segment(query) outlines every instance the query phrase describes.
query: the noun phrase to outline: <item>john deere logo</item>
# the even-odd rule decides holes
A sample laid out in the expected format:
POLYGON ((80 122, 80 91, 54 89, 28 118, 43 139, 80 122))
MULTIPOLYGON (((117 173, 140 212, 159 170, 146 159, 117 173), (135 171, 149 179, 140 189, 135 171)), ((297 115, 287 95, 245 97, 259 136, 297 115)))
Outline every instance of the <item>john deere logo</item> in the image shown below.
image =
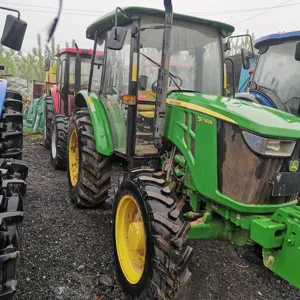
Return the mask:
POLYGON ((289 170, 290 172, 294 172, 298 171, 299 167, 299 162, 296 160, 292 161, 291 161, 289 165, 289 170))

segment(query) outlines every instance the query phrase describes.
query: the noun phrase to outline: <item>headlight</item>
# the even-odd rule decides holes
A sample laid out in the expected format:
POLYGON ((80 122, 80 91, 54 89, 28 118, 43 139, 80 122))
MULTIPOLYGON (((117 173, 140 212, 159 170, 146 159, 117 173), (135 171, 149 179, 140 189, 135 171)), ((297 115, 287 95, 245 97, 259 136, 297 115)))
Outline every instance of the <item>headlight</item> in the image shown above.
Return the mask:
POLYGON ((261 137, 256 135, 249 132, 243 131, 242 134, 246 142, 251 149, 255 152, 262 155, 270 156, 283 157, 287 157, 291 156, 295 147, 296 142, 295 141, 287 140, 273 139, 261 137))

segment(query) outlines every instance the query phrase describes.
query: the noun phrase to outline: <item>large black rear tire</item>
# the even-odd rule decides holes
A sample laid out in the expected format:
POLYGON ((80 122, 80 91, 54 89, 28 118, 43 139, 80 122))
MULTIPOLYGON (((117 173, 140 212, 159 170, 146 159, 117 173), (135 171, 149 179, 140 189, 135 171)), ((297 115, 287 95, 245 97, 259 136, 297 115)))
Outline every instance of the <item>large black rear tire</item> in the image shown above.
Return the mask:
MULTIPOLYGON (((153 174, 153 170, 147 170, 141 169, 130 173, 127 179, 123 181, 118 190, 115 199, 113 213, 113 223, 114 247, 116 266, 118 279, 125 293, 135 300, 177 299, 179 293, 189 280, 191 276, 188 265, 192 257, 192 248, 187 245, 187 235, 190 228, 190 224, 184 220, 182 212, 182 205, 181 201, 176 200, 174 195, 168 194, 164 194, 162 190, 166 183, 164 179, 155 178, 153 174), (125 206, 130 207, 129 202, 126 200, 124 208, 119 206, 127 195, 133 199, 139 208, 135 210, 142 216, 146 240, 146 246, 144 264, 142 275, 138 282, 133 284, 129 279, 130 268, 127 275, 124 271, 127 267, 121 262, 126 260, 124 256, 124 249, 126 242, 119 244, 119 251, 117 245, 118 241, 117 231, 126 227, 123 221, 117 225, 118 212, 123 211, 125 218, 130 218, 130 212, 124 212, 125 206), (118 256, 122 256, 123 260, 118 256)), ((128 231, 128 250, 131 247, 129 226, 128 231)), ((136 217, 134 217, 132 222, 136 222, 136 217)), ((132 262, 135 267, 137 262, 132 262)))
POLYGON ((52 96, 47 96, 44 100, 44 145, 46 149, 50 149, 51 139, 51 127, 54 115, 54 108, 53 103, 52 96))
POLYGON ((22 161, 11 159, 0 159, 0 193, 1 197, 0 208, 0 267, 3 273, 2 276, 0 295, 0 299, 14 299, 17 285, 17 275, 20 253, 20 248, 22 236, 23 204, 23 198, 26 192, 26 184, 24 180, 27 179, 28 169, 22 161))
POLYGON ((56 115, 52 123, 51 132, 51 163, 54 168, 58 170, 66 170, 67 166, 67 149, 68 135, 68 131, 70 119, 69 117, 59 114, 57 115, 56 115))
POLYGON ((68 138, 68 177, 71 200, 76 206, 88 208, 97 207, 104 203, 109 197, 108 192, 111 186, 111 158, 100 154, 96 150, 96 148, 94 132, 89 112, 87 108, 82 108, 75 111, 74 112, 70 122, 68 138), (75 163, 71 159, 73 150, 77 152, 78 157, 76 169, 73 173, 70 166, 75 163))
POLYGON ((22 110, 23 106, 21 94, 15 91, 7 90, 6 97, 0 120, 0 158, 9 158, 22 159, 23 137, 23 117, 22 110))

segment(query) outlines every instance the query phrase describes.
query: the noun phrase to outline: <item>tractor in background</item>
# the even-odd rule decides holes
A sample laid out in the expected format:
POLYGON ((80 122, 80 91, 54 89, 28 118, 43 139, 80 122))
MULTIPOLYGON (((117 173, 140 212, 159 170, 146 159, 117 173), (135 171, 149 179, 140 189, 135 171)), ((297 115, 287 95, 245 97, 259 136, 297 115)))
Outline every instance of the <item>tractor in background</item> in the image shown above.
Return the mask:
POLYGON ((76 207, 100 207, 108 198, 111 187, 112 165, 119 163, 125 172, 116 192, 113 205, 113 238, 117 275, 124 292, 133 299, 175 299, 191 276, 188 266, 193 250, 187 243, 187 239, 201 239, 216 238, 229 241, 239 246, 246 246, 250 240, 261 247, 265 266, 300 289, 299 270, 300 208, 296 206, 300 184, 299 155, 300 119, 290 114, 241 99, 225 97, 223 38, 230 36, 235 29, 231 25, 180 14, 173 14, 172 0, 164 0, 165 11, 140 7, 119 8, 95 21, 87 29, 87 38, 94 40, 94 51, 101 45, 105 46, 105 56, 99 93, 91 89, 95 76, 99 76, 93 69, 95 55, 92 59, 88 90, 80 90, 75 97, 75 108, 71 118, 68 135, 68 179, 71 200, 76 207), (154 105, 152 139, 142 131, 139 115, 144 105, 154 105), (175 59, 193 65, 193 81, 189 82, 184 76, 183 67, 171 72, 169 62, 175 59), (148 75, 141 72, 147 62, 156 60, 159 55, 161 63, 156 65, 156 76, 147 83, 148 75), (185 212, 189 206, 192 212, 185 212))
MULTIPOLYGON (((26 191, 26 180, 28 173, 28 168, 22 160, 23 144, 23 119, 22 110, 23 106, 22 97, 19 92, 8 89, 7 80, 1 78, 0 81, 0 199, 0 258, 1 278, 0 299, 15 299, 17 283, 17 273, 19 261, 22 230, 21 231, 23 216, 23 204, 26 191)), ((20 12, 10 8, 0 7, 0 9, 7 10, 17 14, 17 17, 11 14, 7 15, 1 41, 2 45, 17 51, 21 49, 27 26, 27 23, 20 19, 20 12)), ((0 70, 4 70, 3 65, 0 70)))
MULTIPOLYGON (((290 113, 300 117, 300 87, 299 83, 300 73, 300 31, 267 35, 255 41, 254 47, 259 51, 259 57, 256 63, 255 69, 249 70, 249 79, 246 91, 248 93, 241 93, 236 95, 236 97, 251 101, 290 113)), ((249 69, 250 66, 246 55, 243 65, 249 69)))
MULTIPOLYGON (((66 170, 67 136, 70 116, 74 107, 74 97, 79 90, 88 88, 90 67, 93 51, 86 49, 79 49, 76 44, 76 48, 71 48, 59 49, 57 52, 57 58, 56 79, 57 83, 50 88, 50 94, 45 98, 44 113, 44 145, 48 150, 50 147, 51 163, 55 169, 66 170)), ((101 69, 103 56, 103 52, 98 51, 96 55, 95 64, 95 68, 98 74, 101 74, 97 68, 101 69)), ((101 77, 94 77, 92 87, 93 90, 99 90, 101 77)), ((51 61, 47 60, 45 62, 45 71, 49 71, 51 61)))

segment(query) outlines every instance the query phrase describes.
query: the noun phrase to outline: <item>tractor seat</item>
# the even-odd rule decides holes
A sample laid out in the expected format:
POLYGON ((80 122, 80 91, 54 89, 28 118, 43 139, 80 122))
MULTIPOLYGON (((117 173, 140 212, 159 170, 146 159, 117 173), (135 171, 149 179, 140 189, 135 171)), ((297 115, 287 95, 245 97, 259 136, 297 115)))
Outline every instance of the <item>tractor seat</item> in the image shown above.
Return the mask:
MULTIPOLYGON (((138 114, 144 118, 154 118, 155 112, 155 105, 139 104, 137 106, 138 114)), ((138 96, 139 94, 138 99, 141 100, 153 101, 154 103, 156 100, 156 93, 155 93, 151 90, 140 90, 138 96)), ((170 86, 168 89, 168 93, 169 92, 173 90, 177 90, 177 87, 170 86)))

